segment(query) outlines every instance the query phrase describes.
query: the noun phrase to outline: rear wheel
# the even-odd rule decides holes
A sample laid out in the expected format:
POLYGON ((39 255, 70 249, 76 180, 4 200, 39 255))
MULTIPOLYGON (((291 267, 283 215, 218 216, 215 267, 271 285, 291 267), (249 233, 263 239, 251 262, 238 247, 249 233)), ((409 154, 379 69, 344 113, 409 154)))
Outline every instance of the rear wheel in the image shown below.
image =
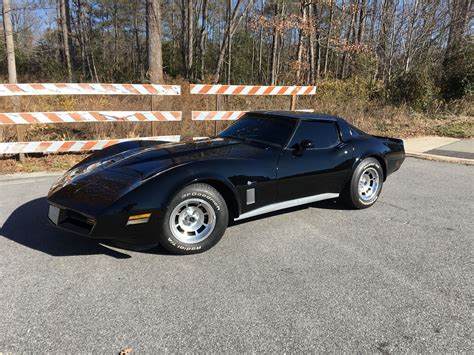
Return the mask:
POLYGON ((169 251, 176 254, 192 254, 202 252, 207 250, 214 246, 222 237, 227 227, 228 221, 228 210, 225 201, 218 191, 209 185, 199 183, 187 186, 175 195, 169 205, 163 220, 160 236, 160 242, 169 251))
POLYGON ((368 208, 376 202, 381 192, 383 184, 383 170, 378 160, 373 158, 366 158, 358 165, 354 172, 352 177, 343 193, 343 197, 345 201, 350 207, 358 209, 368 208))

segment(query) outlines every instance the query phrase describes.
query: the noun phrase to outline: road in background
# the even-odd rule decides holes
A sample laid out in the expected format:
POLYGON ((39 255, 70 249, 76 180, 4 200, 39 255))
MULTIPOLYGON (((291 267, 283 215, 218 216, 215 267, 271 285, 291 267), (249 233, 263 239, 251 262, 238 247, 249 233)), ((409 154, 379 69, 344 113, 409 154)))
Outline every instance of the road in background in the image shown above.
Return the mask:
POLYGON ((117 352, 125 348, 141 351, 279 351, 352 351, 472 352, 472 321, 470 304, 473 291, 472 270, 474 191, 472 166, 407 159, 401 170, 390 177, 377 204, 368 210, 352 211, 333 201, 325 202, 230 227, 219 244, 207 253, 191 256, 172 256, 159 249, 148 252, 134 252, 109 248, 88 240, 58 231, 48 225, 44 197, 55 176, 0 179, 0 254, 0 352, 117 352))

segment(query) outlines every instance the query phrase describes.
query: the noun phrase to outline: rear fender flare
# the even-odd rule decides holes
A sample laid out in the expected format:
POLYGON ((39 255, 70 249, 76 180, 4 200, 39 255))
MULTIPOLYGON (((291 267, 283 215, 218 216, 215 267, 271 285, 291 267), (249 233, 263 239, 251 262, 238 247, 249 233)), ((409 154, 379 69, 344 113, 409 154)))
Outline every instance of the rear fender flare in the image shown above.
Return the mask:
POLYGON ((387 177, 387 164, 385 160, 380 154, 376 153, 367 153, 360 157, 356 158, 353 165, 352 170, 352 172, 354 172, 361 162, 367 158, 373 158, 377 160, 380 164, 382 168, 384 176, 382 181, 385 181, 387 177))

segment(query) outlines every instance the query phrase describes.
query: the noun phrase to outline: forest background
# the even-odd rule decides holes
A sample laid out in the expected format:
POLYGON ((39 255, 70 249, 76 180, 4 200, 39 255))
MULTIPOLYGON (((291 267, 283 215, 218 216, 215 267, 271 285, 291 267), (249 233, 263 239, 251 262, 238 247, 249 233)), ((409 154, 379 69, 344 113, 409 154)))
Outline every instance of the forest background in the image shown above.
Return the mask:
MULTIPOLYGON (((0 111, 7 112, 95 110, 184 110, 184 122, 177 123, 120 123, 32 125, 27 128, 0 127, 0 141, 35 140, 57 140, 132 137, 177 134, 187 137, 211 135, 229 122, 191 122, 189 110, 215 110, 215 97, 188 96, 188 83, 206 83, 272 85, 318 85, 318 95, 298 98, 298 107, 342 116, 372 134, 406 137, 417 135, 437 135, 459 137, 474 137, 473 77, 474 73, 473 0, 132 0, 3 0, 3 43, 0 47, 0 81, 29 83, 36 82, 162 83, 183 85, 183 96, 152 99, 148 97, 95 97, 76 96, 0 98, 0 111)), ((220 105, 221 110, 289 109, 288 97, 233 96, 225 98, 220 105)))

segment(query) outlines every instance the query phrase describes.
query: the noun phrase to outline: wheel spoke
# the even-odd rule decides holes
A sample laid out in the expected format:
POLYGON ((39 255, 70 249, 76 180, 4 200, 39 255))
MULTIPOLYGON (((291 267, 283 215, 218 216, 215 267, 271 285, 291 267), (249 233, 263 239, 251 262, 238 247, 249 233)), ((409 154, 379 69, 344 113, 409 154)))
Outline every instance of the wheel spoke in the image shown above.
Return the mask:
POLYGON ((216 222, 216 215, 214 210, 210 204, 206 201, 198 198, 192 198, 182 202, 177 206, 175 207, 170 216, 169 223, 173 236, 181 242, 188 244, 193 244, 198 243, 207 238, 214 230, 216 222))
POLYGON ((370 167, 361 174, 359 181, 359 196, 365 201, 369 201, 375 197, 376 197, 378 192, 379 182, 380 177, 378 172, 374 167, 370 167))

